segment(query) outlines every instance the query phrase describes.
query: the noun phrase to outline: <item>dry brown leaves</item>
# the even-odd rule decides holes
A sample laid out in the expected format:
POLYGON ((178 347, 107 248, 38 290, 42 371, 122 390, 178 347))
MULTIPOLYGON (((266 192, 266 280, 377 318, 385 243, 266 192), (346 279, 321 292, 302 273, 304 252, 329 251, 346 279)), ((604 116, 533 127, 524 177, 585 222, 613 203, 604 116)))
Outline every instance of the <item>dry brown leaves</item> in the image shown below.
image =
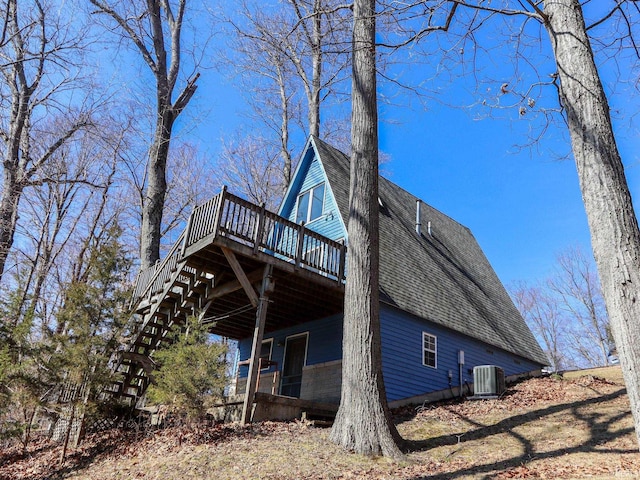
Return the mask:
MULTIPOLYGON (((471 401, 446 401, 417 409, 418 416, 452 422, 462 417, 473 418, 501 412, 513 412, 524 411, 534 408, 538 409, 547 405, 571 402, 584 399, 585 395, 592 396, 606 394, 619 389, 620 385, 592 375, 588 375, 572 380, 560 380, 549 377, 541 378, 533 378, 511 386, 500 399, 490 399, 471 401)), ((398 415, 404 417, 407 410, 398 410, 398 415)))
MULTIPOLYGON (((543 457, 556 447, 549 444, 549 439, 572 437, 575 427, 559 418, 563 415, 550 415, 542 422, 536 417, 548 407, 561 404, 560 413, 580 407, 587 400, 617 392, 624 386, 591 375, 569 380, 543 378, 531 379, 511 386, 502 398, 495 400, 441 402, 424 408, 407 407, 394 412, 415 434, 416 439, 434 439, 424 450, 407 455, 407 462, 395 465, 348 455, 327 442, 327 433, 300 422, 264 422, 247 428, 234 425, 175 427, 148 432, 126 432, 115 430, 89 436, 78 449, 71 449, 64 465, 58 463, 62 448, 43 439, 32 442, 26 456, 22 456, 18 446, 11 446, 0 451, 0 480, 38 480, 62 478, 75 473, 81 478, 180 478, 188 473, 193 478, 258 478, 359 479, 455 478, 494 478, 498 479, 616 477, 631 478, 640 467, 640 457, 632 430, 615 436, 612 429, 600 444, 595 440, 569 457, 564 456, 561 448, 551 456, 543 457), (485 431, 486 437, 465 436, 456 443, 455 434, 508 421, 519 417, 518 434, 531 442, 533 458, 519 462, 519 452, 482 451, 483 445, 502 441, 505 431, 485 431), (532 418, 530 432, 525 431, 529 414, 532 418), (555 428, 557 421, 557 430, 536 433, 542 428, 555 428), (271 455, 270 465, 265 463, 265 455, 271 455), (452 443, 438 440, 452 437, 452 443), (490 459, 491 454, 504 456, 490 459)), ((612 395, 607 402, 608 411, 589 411, 595 415, 628 415, 628 401, 624 395, 612 395)), ((602 408, 597 401, 592 408, 602 408)))
POLYGON ((26 455, 22 453, 20 445, 13 443, 0 451, 0 480, 44 480, 81 468, 99 459, 105 460, 149 454, 158 455, 177 451, 183 447, 205 444, 216 445, 222 442, 243 439, 250 439, 259 436, 276 436, 295 427, 296 423, 264 422, 248 427, 221 424, 208 426, 202 425, 173 427, 160 430, 150 430, 146 432, 134 432, 114 429, 87 436, 78 448, 70 449, 63 465, 59 463, 62 450, 61 445, 52 442, 43 437, 34 439, 28 447, 26 455))
POLYGON ((503 472, 499 472, 494 478, 499 479, 542 478, 552 479, 569 478, 587 478, 592 477, 603 478, 615 478, 620 472, 620 470, 606 466, 591 465, 587 466, 579 465, 560 465, 555 464, 551 465, 540 465, 533 467, 523 465, 503 472))

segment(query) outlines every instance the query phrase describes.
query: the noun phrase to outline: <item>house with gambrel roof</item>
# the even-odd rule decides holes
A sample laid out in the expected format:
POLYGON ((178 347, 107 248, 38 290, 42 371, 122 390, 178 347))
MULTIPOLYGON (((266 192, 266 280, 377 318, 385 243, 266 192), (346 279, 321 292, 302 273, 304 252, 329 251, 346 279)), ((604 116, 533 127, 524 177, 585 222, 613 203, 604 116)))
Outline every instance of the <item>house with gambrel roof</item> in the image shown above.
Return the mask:
MULTIPOLYGON (((387 395, 391 405, 414 401, 434 392, 449 393, 473 381, 473 367, 481 365, 498 365, 508 377, 539 371, 548 361, 468 228, 461 225, 387 179, 381 177, 379 187, 380 221, 380 310, 383 371, 387 395)), ((321 318, 313 318, 288 328, 271 332, 263 337, 261 356, 268 366, 262 373, 261 389, 284 395, 325 402, 339 402, 340 392, 342 315, 337 314, 321 318)), ((332 239, 348 244, 346 225, 348 214, 349 182, 349 157, 323 141, 313 137, 309 141, 279 210, 279 215, 332 239)), ((242 339, 239 348, 241 359, 250 357, 251 339, 242 339)), ((323 256, 323 251, 308 251, 306 255, 323 256)), ((309 294, 321 298, 324 292, 319 289, 309 294)), ((239 373, 240 383, 244 373, 242 368, 239 373)))
MULTIPOLYGON (((136 323, 130 342, 113 355, 112 364, 118 376, 109 391, 131 406, 140 405, 152 377, 154 352, 166 344, 171 326, 184 324, 188 316, 196 316, 213 334, 238 341, 239 361, 234 383, 239 398, 229 401, 242 405, 242 422, 260 418, 289 416, 302 410, 334 411, 341 394, 342 314, 348 241, 346 226, 348 211, 349 157, 314 136, 308 142, 278 213, 270 212, 225 190, 193 209, 186 227, 166 258, 138 275, 132 302, 136 323), (253 405, 270 404, 258 416, 253 405)), ((499 366, 507 377, 533 374, 547 364, 547 359, 468 229, 383 177, 379 182, 380 223, 380 311, 383 372, 387 396, 391 406, 471 392, 474 366, 499 366)))

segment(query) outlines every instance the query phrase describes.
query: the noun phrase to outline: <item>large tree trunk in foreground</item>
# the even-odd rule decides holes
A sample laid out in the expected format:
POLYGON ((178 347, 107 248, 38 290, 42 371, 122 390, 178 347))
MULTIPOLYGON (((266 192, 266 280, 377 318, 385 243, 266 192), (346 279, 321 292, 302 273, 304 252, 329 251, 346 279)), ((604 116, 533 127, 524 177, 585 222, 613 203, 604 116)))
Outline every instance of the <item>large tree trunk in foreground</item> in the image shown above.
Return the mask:
POLYGON ((560 81, 560 98, 566 113, 581 189, 590 228, 592 245, 610 321, 620 360, 635 423, 636 435, 640 438, 640 234, 621 160, 614 137, 607 100, 596 66, 585 26, 582 9, 578 0, 546 0, 544 4, 545 24, 553 45, 560 81))
POLYGON ((375 0, 355 0, 354 5, 352 105, 352 150, 350 180, 350 208, 348 226, 349 243, 348 270, 345 297, 341 402, 330 437, 332 441, 353 452, 369 455, 402 456, 398 446, 401 439, 389 416, 382 374, 379 309, 379 280, 378 155, 375 42, 375 0))

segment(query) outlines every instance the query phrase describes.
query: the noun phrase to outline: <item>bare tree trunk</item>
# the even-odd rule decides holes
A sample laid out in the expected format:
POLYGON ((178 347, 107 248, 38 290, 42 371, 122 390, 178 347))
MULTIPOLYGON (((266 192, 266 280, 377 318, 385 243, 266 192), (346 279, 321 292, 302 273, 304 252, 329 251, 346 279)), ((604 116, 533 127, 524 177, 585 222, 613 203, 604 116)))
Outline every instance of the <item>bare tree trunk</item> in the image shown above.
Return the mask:
POLYGON ((361 454, 400 457, 401 453, 398 447, 401 439, 389 416, 382 371, 379 309, 379 224, 378 201, 378 154, 375 35, 375 0, 355 0, 354 5, 352 103, 352 152, 350 174, 350 206, 348 226, 349 243, 348 270, 345 297, 341 402, 331 434, 331 440, 347 449, 361 454))
POLYGON ((27 452, 27 448, 29 443, 31 439, 31 435, 34 419, 37 411, 37 407, 33 407, 29 408, 25 407, 23 410, 24 426, 24 431, 21 438, 22 444, 22 452, 24 456, 27 452))
POLYGON ((608 358, 611 347, 609 322, 606 312, 602 290, 594 263, 586 258, 580 249, 572 248, 558 256, 558 275, 550 279, 547 284, 558 297, 561 309, 569 313, 574 327, 571 334, 573 340, 570 345, 590 366, 600 366, 609 364, 608 358))
POLYGON ((548 0, 544 2, 545 25, 553 45, 560 81, 560 98, 566 113, 583 199, 588 219, 593 250, 600 277, 611 326, 621 363, 635 424, 636 433, 640 441, 640 300, 639 296, 640 278, 640 231, 613 132, 607 99, 595 63, 583 16, 582 8, 578 0, 548 0))
POLYGON ((310 30, 304 20, 306 15, 302 13, 301 7, 302 3, 297 0, 290 0, 301 23, 305 38, 311 53, 311 76, 306 72, 301 59, 297 52, 290 51, 290 56, 301 80, 302 80, 307 100, 307 112, 310 135, 320 137, 320 109, 322 85, 323 47, 322 16, 323 0, 314 0, 311 15, 312 24, 310 30))
POLYGON ((154 264, 160 257, 160 247, 161 229, 167 185, 166 174, 171 136, 174 119, 171 105, 166 103, 167 99, 160 96, 158 101, 165 103, 158 106, 158 119, 147 166, 147 187, 144 197, 142 216, 140 248, 141 268, 147 268, 154 264))
POLYGON ((319 137, 320 135, 320 98, 321 86, 322 64, 322 51, 321 12, 321 0, 315 0, 314 5, 314 9, 313 26, 311 42, 312 56, 312 63, 311 96, 309 100, 308 110, 309 128, 310 134, 319 137))
POLYGON ((71 406, 71 411, 69 417, 68 423, 66 428, 63 443, 63 447, 59 459, 59 464, 62 465, 65 461, 69 443, 72 428, 75 417, 75 399, 71 406))
POLYGON ((89 0, 103 13, 111 17, 139 51, 156 79, 156 97, 157 95, 155 130, 149 153, 146 191, 143 197, 140 248, 140 256, 141 270, 150 267, 159 259, 162 220, 167 190, 166 169, 173 126, 176 119, 184 109, 195 92, 198 73, 190 79, 174 101, 173 97, 181 65, 181 38, 186 0, 149 0, 137 2, 125 2, 121 4, 107 0, 89 0), (115 10, 122 7, 122 13, 115 10))
POLYGON ((286 87, 286 75, 284 67, 278 65, 278 81, 280 100, 281 112, 280 135, 280 154, 283 161, 283 171, 282 194, 286 192, 292 177, 292 160, 289 148, 289 128, 290 118, 289 99, 286 87))
POLYGON ((516 305, 522 316, 533 333, 542 340, 542 347, 549 360, 554 371, 566 369, 571 365, 570 351, 567 340, 568 333, 567 331, 568 323, 561 313, 558 302, 547 290, 538 286, 529 286, 523 283, 512 291, 512 296, 516 305))
POLYGON ((24 187, 22 180, 24 168, 20 161, 21 157, 21 150, 25 145, 28 135, 25 131, 28 127, 29 109, 31 98, 37 83, 29 85, 25 70, 26 55, 25 42, 19 23, 18 5, 16 0, 9 0, 6 6, 7 10, 6 23, 5 27, 10 36, 10 42, 13 48, 14 56, 12 65, 6 69, 5 80, 11 91, 11 107, 9 115, 9 128, 4 140, 6 144, 3 161, 4 170, 2 196, 0 203, 0 280, 3 275, 7 258, 13 243, 18 217, 18 206, 24 187))
POLYGON ((11 167, 5 163, 4 180, 2 190, 2 197, 0 201, 0 281, 4 272, 8 255, 13 245, 18 217, 18 207, 23 188, 15 181, 15 173, 11 167))
POLYGON ((58 92, 64 92, 64 103, 68 103, 70 87, 74 85, 73 75, 65 70, 68 79, 52 81, 56 86, 51 86, 51 77, 61 74, 59 64, 72 63, 73 54, 80 53, 82 47, 67 38, 62 42, 54 35, 44 35, 44 31, 64 30, 65 25, 40 3, 29 4, 15 0, 8 0, 5 5, 3 39, 7 43, 1 45, 0 56, 4 65, 0 71, 0 79, 10 96, 10 108, 3 112, 0 124, 0 144, 2 148, 3 176, 2 193, 0 201, 0 281, 4 272, 8 255, 12 248, 19 215, 19 203, 25 189, 32 185, 32 181, 62 146, 69 142, 75 134, 89 124, 87 112, 82 112, 64 128, 60 127, 55 138, 48 138, 34 131, 32 119, 40 109, 47 112, 46 118, 53 119, 61 103, 58 92), (57 106, 49 111, 51 105, 57 106))
MULTIPOLYGON (((153 50, 155 54, 155 62, 150 66, 156 78, 157 104, 157 114, 155 132, 150 151, 147 167, 147 187, 142 208, 140 251, 141 270, 148 268, 160 259, 160 243, 162 219, 167 188, 166 169, 173 125, 176 116, 171 103, 171 95, 176 82, 180 55, 180 34, 182 13, 179 14, 180 21, 174 25, 170 25, 171 43, 171 59, 175 61, 168 68, 167 61, 167 54, 164 43, 164 35, 160 0, 148 1, 148 12, 151 19, 150 26, 153 42, 153 50)), ((179 12, 183 12, 185 0, 180 0, 179 5, 179 12)))

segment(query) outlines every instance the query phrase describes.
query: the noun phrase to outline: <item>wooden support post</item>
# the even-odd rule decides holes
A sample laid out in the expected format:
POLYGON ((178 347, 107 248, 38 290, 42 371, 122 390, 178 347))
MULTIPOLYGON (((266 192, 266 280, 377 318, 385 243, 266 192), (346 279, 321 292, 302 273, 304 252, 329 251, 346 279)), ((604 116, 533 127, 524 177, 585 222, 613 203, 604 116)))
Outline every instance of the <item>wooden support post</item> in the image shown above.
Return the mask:
POLYGON ((198 323, 202 323, 204 320, 206 316, 207 311, 213 302, 213 300, 209 300, 200 311, 198 315, 198 323))
POLYGON ((298 228, 298 233, 296 253, 295 263, 296 267, 300 267, 301 265, 303 253, 305 234, 305 223, 306 222, 302 221, 298 228))
POLYGON ((269 295, 274 288, 272 276, 272 265, 265 265, 258 307, 256 313, 256 318, 249 369, 249 373, 243 406, 241 424, 245 425, 251 422, 252 410, 257 384, 259 372, 259 358, 263 338, 269 295))
POLYGON ((343 239, 341 242, 340 251, 339 270, 338 268, 337 283, 342 284, 345 273, 346 257, 346 246, 343 239))
POLYGON ((260 245, 262 238, 264 228, 265 220, 265 216, 266 206, 264 202, 260 205, 260 211, 257 224, 257 227, 255 231, 254 245, 253 250, 254 255, 257 255, 260 245))
MULTIPOLYGON (((243 288, 238 279, 236 279, 217 286, 210 290, 204 299, 207 301, 219 298, 230 293, 234 292, 243 288)), ((245 275, 249 281, 251 285, 256 282, 262 278, 263 273, 263 269, 257 269, 245 275)))
POLYGON ((189 245, 189 236, 191 232, 193 221, 194 214, 197 207, 197 205, 194 205, 188 219, 188 222, 184 233, 183 244, 182 243, 180 258, 184 258, 186 249, 189 245))
POLYGON ((214 239, 218 236, 219 232, 220 224, 222 220, 223 213, 226 193, 227 189, 226 184, 222 189, 221 193, 219 195, 219 200, 217 203, 216 210, 214 213, 214 218, 212 227, 213 229, 213 237, 214 239))

